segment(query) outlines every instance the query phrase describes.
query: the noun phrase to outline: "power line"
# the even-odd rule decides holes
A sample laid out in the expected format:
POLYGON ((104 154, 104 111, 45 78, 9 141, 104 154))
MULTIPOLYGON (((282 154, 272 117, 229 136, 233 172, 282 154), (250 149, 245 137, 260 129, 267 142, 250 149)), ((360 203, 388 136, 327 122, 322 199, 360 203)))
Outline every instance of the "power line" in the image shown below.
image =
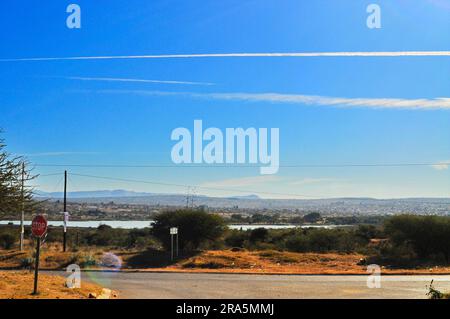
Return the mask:
POLYGON ((44 174, 37 175, 39 176, 37 177, 42 177, 57 176, 63 174, 63 172, 57 172, 59 173, 44 174))
MULTIPOLYGON (((206 164, 153 164, 143 165, 109 164, 35 164, 36 167, 69 167, 92 168, 258 168, 262 165, 254 164, 249 165, 247 164, 236 164, 232 165, 214 164, 204 165, 206 164)), ((434 163, 374 163, 352 164, 280 164, 279 167, 286 168, 332 168, 343 167, 341 168, 350 167, 397 167, 420 166, 425 166, 450 165, 450 162, 436 162, 434 163)), ((60 174, 61 173, 55 173, 57 174, 41 175, 42 176, 48 176, 60 174)))

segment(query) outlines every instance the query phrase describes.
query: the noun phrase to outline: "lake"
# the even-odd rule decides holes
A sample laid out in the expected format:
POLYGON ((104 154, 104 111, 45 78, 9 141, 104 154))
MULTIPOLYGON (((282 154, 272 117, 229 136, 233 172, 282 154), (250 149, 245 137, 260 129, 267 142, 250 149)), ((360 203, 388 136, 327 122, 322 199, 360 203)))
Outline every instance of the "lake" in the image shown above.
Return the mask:
MULTIPOLYGON (((101 225, 106 225, 110 226, 114 228, 133 229, 135 228, 140 229, 151 226, 149 225, 154 221, 70 221, 68 225, 69 227, 90 228, 96 228, 101 225)), ((304 228, 322 228, 329 229, 341 227, 348 227, 348 225, 304 225, 300 226, 296 225, 272 225, 268 224, 264 225, 252 225, 245 224, 241 225, 227 225, 231 229, 235 229, 250 230, 258 228, 275 229, 287 229, 299 227, 304 228)), ((63 226, 63 221, 49 221, 47 225, 58 227, 63 226)), ((0 225, 6 225, 12 223, 15 225, 20 225, 20 221, 14 220, 16 221, 0 221, 0 225)), ((25 225, 27 226, 31 225, 31 221, 25 221, 25 225)))

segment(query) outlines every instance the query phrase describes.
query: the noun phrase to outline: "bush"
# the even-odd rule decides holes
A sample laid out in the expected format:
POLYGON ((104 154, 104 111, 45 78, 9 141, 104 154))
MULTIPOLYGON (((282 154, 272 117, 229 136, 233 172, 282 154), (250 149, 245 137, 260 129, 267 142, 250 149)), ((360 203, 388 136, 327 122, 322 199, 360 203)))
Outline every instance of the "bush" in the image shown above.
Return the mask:
POLYGON ((16 240, 16 236, 12 235, 14 234, 6 233, 2 233, 4 234, 0 234, 0 247, 2 247, 4 249, 11 249, 14 244, 15 244, 16 240))
POLYGON ((268 236, 269 232, 267 229, 263 228, 255 228, 257 229, 253 229, 250 233, 249 239, 251 243, 262 242, 266 240, 268 236))
POLYGON ((307 213, 304 217, 303 215, 303 222, 308 223, 315 223, 321 220, 322 218, 320 214, 321 213, 313 212, 308 214, 307 213))
POLYGON ((248 238, 248 236, 246 232, 237 230, 232 230, 230 231, 229 231, 225 239, 225 244, 230 247, 238 247, 243 248, 245 244, 245 242, 248 238))
POLYGON ((168 250, 171 246, 171 238, 169 231, 171 227, 178 227, 179 239, 179 249, 187 251, 192 251, 201 248, 201 246, 207 245, 215 242, 222 236, 225 230, 225 224, 223 220, 220 216, 207 213, 203 211, 191 210, 179 210, 160 213, 155 218, 155 223, 153 224, 152 233, 163 245, 168 250))
POLYGON ((34 264, 34 258, 32 257, 29 257, 21 259, 20 263, 20 267, 23 268, 31 268, 34 264))
POLYGON ((436 216, 424 216, 400 215, 388 219, 385 224, 385 231, 391 240, 392 244, 395 246, 410 245, 413 249, 420 259, 434 258, 435 259, 444 258, 447 264, 450 262, 450 217, 436 216))
POLYGON ((285 246, 287 250, 294 252, 305 252, 310 251, 310 247, 308 239, 304 236, 300 235, 293 235, 286 239, 285 246))
POLYGON ((430 284, 430 286, 428 286, 429 291, 426 295, 430 298, 428 299, 450 299, 450 293, 443 293, 440 291, 436 289, 435 289, 433 284, 434 280, 432 280, 430 284))
POLYGON ((77 254, 73 254, 69 262, 68 261, 68 265, 72 264, 76 264, 81 268, 91 267, 96 265, 98 263, 95 257, 90 254, 76 253, 77 254))

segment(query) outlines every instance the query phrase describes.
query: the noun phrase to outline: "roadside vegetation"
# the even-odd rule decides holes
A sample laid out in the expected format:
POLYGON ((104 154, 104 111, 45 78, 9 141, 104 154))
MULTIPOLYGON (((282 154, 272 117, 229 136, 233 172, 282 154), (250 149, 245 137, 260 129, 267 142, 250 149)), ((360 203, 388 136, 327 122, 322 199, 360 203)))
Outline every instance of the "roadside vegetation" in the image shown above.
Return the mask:
MULTIPOLYGON (((55 269, 64 267, 71 263, 76 263, 83 267, 106 266, 104 251, 113 251, 122 259, 126 266, 133 268, 149 268, 166 267, 178 262, 185 269, 197 267, 203 269, 231 268, 248 267, 239 262, 238 256, 249 258, 257 258, 271 263, 284 265, 287 260, 292 265, 299 263, 301 254, 333 254, 351 256, 352 263, 359 266, 375 263, 390 269, 429 269, 435 267, 449 267, 450 239, 450 217, 400 215, 391 217, 380 226, 368 225, 330 229, 318 228, 269 229, 261 228, 250 230, 232 230, 227 228, 223 219, 217 215, 195 210, 179 210, 156 215, 154 226, 143 229, 115 229, 105 225, 94 228, 70 228, 68 235, 69 252, 61 255, 59 246, 62 240, 62 227, 50 227, 45 242, 44 256, 48 253, 42 264, 55 269), (177 261, 170 261, 170 227, 178 227, 180 255, 177 261), (225 251, 235 252, 236 260, 231 260, 225 251), (209 252, 222 251, 222 258, 209 252), (234 262, 236 267, 230 267, 234 262)), ((0 228, 0 262, 2 266, 29 268, 33 263, 33 255, 29 253, 17 254, 18 238, 18 226, 7 225, 0 228), (16 262, 8 264, 8 260, 16 262)), ((25 230, 29 251, 32 251, 33 244, 28 226, 25 230)))
POLYGON ((433 284, 434 283, 433 279, 428 287, 429 293, 428 291, 427 295, 429 298, 430 299, 450 299, 450 293, 444 293, 436 289, 433 284))

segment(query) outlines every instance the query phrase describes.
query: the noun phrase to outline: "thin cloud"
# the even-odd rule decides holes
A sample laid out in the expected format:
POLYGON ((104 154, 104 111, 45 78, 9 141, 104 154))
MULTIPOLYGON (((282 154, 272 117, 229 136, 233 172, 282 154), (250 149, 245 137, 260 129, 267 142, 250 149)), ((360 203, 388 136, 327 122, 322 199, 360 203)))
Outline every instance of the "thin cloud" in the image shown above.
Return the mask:
POLYGON ((196 98, 206 98, 220 100, 229 100, 253 102, 264 102, 277 103, 296 104, 316 106, 326 106, 348 108, 360 107, 378 109, 415 109, 422 110, 443 109, 447 110, 450 109, 450 98, 446 97, 434 98, 410 99, 396 98, 357 98, 335 97, 309 95, 291 94, 267 93, 205 93, 183 92, 151 91, 141 90, 101 90, 96 92, 100 93, 115 94, 136 94, 156 96, 186 96, 196 98))
POLYGON ((445 161, 439 162, 435 164, 431 165, 431 167, 437 170, 446 170, 448 169, 450 164, 450 159, 449 161, 445 161))
POLYGON ((330 178, 304 178, 304 179, 292 181, 290 184, 293 185, 300 186, 305 185, 316 184, 325 183, 336 182, 337 180, 338 179, 330 178))
POLYGON ((80 155, 94 155, 103 154, 99 152, 73 152, 61 151, 59 152, 48 152, 34 153, 22 154, 22 156, 31 157, 56 157, 61 156, 80 155))
POLYGON ((288 103, 314 105, 353 107, 386 108, 409 109, 450 109, 450 98, 416 99, 382 98, 356 98, 334 97, 306 95, 269 93, 259 93, 255 94, 249 93, 232 93, 228 94, 218 93, 213 94, 207 94, 211 97, 216 99, 249 101, 258 102, 262 101, 265 102, 288 103))
POLYGON ((253 186, 258 186, 280 181, 281 179, 280 177, 273 175, 260 175, 262 176, 247 177, 227 179, 216 181, 206 182, 199 185, 202 187, 230 187, 253 186))
POLYGON ((132 83, 142 83, 163 84, 167 84, 190 85, 202 85, 207 86, 214 85, 214 83, 202 82, 183 81, 165 80, 140 79, 132 78, 121 78, 99 77, 88 77, 70 76, 68 77, 59 77, 61 78, 70 80, 87 81, 111 82, 132 83))
POLYGON ((60 61, 83 60, 112 60, 135 59, 172 59, 195 58, 219 58, 242 57, 418 57, 426 56, 431 57, 450 56, 450 51, 389 51, 367 52, 357 51, 355 52, 304 52, 260 53, 217 53, 195 54, 174 54, 152 55, 131 55, 109 56, 83 56, 61 57, 38 57, 20 58, 0 59, 0 62, 42 61, 60 61))

